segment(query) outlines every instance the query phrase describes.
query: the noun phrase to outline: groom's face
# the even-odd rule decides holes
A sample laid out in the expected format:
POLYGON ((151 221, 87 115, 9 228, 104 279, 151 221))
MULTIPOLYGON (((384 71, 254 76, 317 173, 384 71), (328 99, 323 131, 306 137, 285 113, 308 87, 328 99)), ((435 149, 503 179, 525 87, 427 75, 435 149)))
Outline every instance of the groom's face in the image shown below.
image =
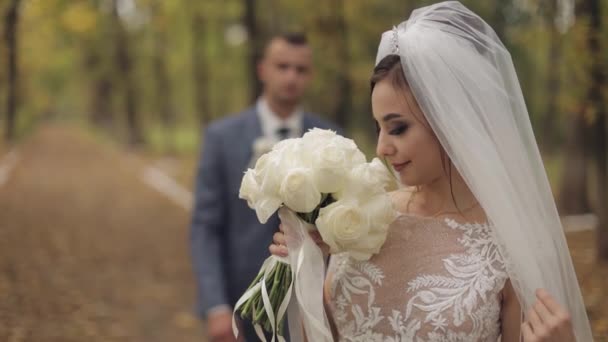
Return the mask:
POLYGON ((312 52, 309 46, 305 44, 294 45, 281 38, 276 38, 270 42, 265 52, 264 58, 260 63, 258 69, 259 78, 264 85, 264 93, 275 101, 286 104, 295 105, 300 101, 306 90, 310 82, 312 74, 312 52))

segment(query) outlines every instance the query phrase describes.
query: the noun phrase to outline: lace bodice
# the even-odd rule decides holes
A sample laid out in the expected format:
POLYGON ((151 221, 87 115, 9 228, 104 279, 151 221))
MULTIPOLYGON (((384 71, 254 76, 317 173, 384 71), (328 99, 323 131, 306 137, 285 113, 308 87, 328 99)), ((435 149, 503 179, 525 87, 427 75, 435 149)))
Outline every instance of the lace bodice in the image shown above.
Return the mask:
POLYGON ((500 334, 500 310, 501 292, 507 279, 503 261, 487 224, 461 224, 449 219, 424 218, 402 214, 391 226, 387 240, 380 253, 365 262, 357 262, 343 254, 332 256, 327 281, 330 309, 342 341, 496 341, 500 334))

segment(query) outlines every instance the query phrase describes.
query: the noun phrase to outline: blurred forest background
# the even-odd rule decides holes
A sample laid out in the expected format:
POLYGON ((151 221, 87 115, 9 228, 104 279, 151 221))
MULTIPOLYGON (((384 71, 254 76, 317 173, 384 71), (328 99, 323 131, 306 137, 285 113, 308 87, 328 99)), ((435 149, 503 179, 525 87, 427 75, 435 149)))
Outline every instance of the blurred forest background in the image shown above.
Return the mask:
MULTIPOLYGON (((0 322, 4 311, 12 312, 13 318, 0 323, 0 337, 28 340, 27 336, 74 336, 104 336, 113 340, 128 339, 142 325, 126 326, 120 319, 100 328, 95 305, 84 324, 67 332, 31 332, 45 312, 56 316, 56 303, 44 309, 15 309, 27 301, 36 308, 35 298, 44 301, 48 293, 32 297, 25 284, 36 281, 18 276, 22 255, 41 248, 48 230, 59 231, 70 225, 95 227, 95 239, 108 238, 106 216, 118 217, 124 208, 123 226, 138 226, 146 214, 161 215, 168 202, 129 208, 137 200, 146 202, 153 192, 134 198, 120 210, 110 206, 129 189, 134 193, 146 191, 124 182, 130 169, 154 163, 188 190, 192 188, 202 129, 207 123, 249 106, 260 92, 254 69, 264 41, 275 32, 305 31, 314 50, 315 79, 306 99, 307 108, 339 123, 371 157, 374 149, 375 132, 372 127, 368 81, 381 33, 405 19, 412 9, 438 1, 396 0, 201 0, 0 0, 0 160, 13 160, 12 150, 19 150, 21 156, 13 173, 15 178, 2 188, 6 175, 0 163, 0 239, 4 236, 4 248, 0 255, 0 307, 0 322), (53 205, 92 214, 67 219, 53 205), (85 199, 84 189, 103 188, 90 196, 108 200, 102 204, 85 199), (43 212, 51 216, 45 222, 33 220, 43 212), (23 301, 1 299, 7 291, 23 301), (46 188, 58 197, 40 195, 46 188), (20 246, 29 235, 38 237, 20 246), (89 178, 76 186, 85 172, 89 178), (31 317, 29 330, 24 315, 31 317), (30 227, 37 233, 23 233, 30 227), (115 185, 117 193, 108 194, 115 185)), ((606 126, 608 90, 608 0, 465 0, 461 1, 492 25, 512 55, 561 215, 572 218, 573 232, 568 237, 596 336, 608 336, 607 284, 608 240, 608 186, 606 126)), ((157 256, 164 262, 172 252, 183 266, 167 265, 161 278, 175 281, 153 291, 152 299, 170 300, 177 288, 188 295, 169 317, 156 317, 186 330, 199 325, 187 313, 192 297, 191 281, 186 247, 188 216, 186 211, 144 220, 152 225, 162 221, 184 240, 175 239, 175 250, 157 256)), ((150 246, 164 250, 166 227, 158 229, 157 241, 141 246, 144 269, 150 246)), ((57 242, 53 248, 72 248, 73 231, 67 230, 64 242, 57 242)), ((60 252, 69 258, 91 250, 60 252)), ((124 232, 117 229, 115 239, 124 239, 124 232)), ((86 293, 79 297, 83 302, 93 301, 86 293)), ((158 332, 156 338, 179 338, 158 332)), ((130 267, 108 262, 107 268, 130 267)), ((47 268, 35 261, 26 267, 47 268)), ((52 253, 34 260, 52 260, 52 253)), ((149 227, 142 227, 142 234, 151 234, 149 227)), ((156 329, 163 324, 149 324, 156 329)))

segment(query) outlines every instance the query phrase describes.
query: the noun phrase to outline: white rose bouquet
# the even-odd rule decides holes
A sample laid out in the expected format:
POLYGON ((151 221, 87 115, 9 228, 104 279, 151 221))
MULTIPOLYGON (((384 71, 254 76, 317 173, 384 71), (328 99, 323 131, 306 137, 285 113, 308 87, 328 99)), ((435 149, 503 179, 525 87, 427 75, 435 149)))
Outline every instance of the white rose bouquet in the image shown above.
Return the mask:
MULTIPOLYGON (((288 226, 298 225, 303 230, 318 229, 323 241, 330 246, 330 253, 346 252, 358 260, 366 260, 379 251, 385 241, 389 225, 395 218, 395 212, 387 192, 393 189, 396 183, 386 165, 376 158, 368 164, 364 155, 357 147, 353 141, 328 130, 312 129, 301 138, 284 140, 275 145, 270 152, 261 156, 253 169, 248 169, 243 177, 239 197, 246 200, 251 208, 255 210, 260 222, 265 223, 281 206, 283 223, 288 216, 299 222, 289 222, 288 226), (293 212, 285 216, 285 208, 293 212)), ((258 275, 236 305, 235 310, 242 317, 252 319, 259 336, 262 329, 281 337, 284 315, 291 297, 292 285, 299 272, 294 272, 289 260, 271 255, 265 262, 258 275)), ((298 263, 307 257, 302 250, 298 263)), ((290 257, 293 251, 288 241, 290 257)))

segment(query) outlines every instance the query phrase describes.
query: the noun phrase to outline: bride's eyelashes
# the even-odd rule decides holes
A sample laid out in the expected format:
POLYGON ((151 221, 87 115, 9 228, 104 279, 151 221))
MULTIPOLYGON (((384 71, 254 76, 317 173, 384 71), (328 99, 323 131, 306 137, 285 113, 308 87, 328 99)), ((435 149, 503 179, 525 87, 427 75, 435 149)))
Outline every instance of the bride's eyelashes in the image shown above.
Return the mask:
MULTIPOLYGON (((391 135, 400 135, 406 132, 409 127, 409 125, 405 123, 399 123, 393 128, 387 132, 391 135)), ((375 121, 376 133, 377 137, 378 136, 381 130, 380 126, 377 121, 376 123, 375 121)))
POLYGON ((404 123, 399 123, 401 124, 397 124, 396 127, 392 128, 389 132, 390 135, 400 135, 406 132, 409 126, 408 125, 404 123))

